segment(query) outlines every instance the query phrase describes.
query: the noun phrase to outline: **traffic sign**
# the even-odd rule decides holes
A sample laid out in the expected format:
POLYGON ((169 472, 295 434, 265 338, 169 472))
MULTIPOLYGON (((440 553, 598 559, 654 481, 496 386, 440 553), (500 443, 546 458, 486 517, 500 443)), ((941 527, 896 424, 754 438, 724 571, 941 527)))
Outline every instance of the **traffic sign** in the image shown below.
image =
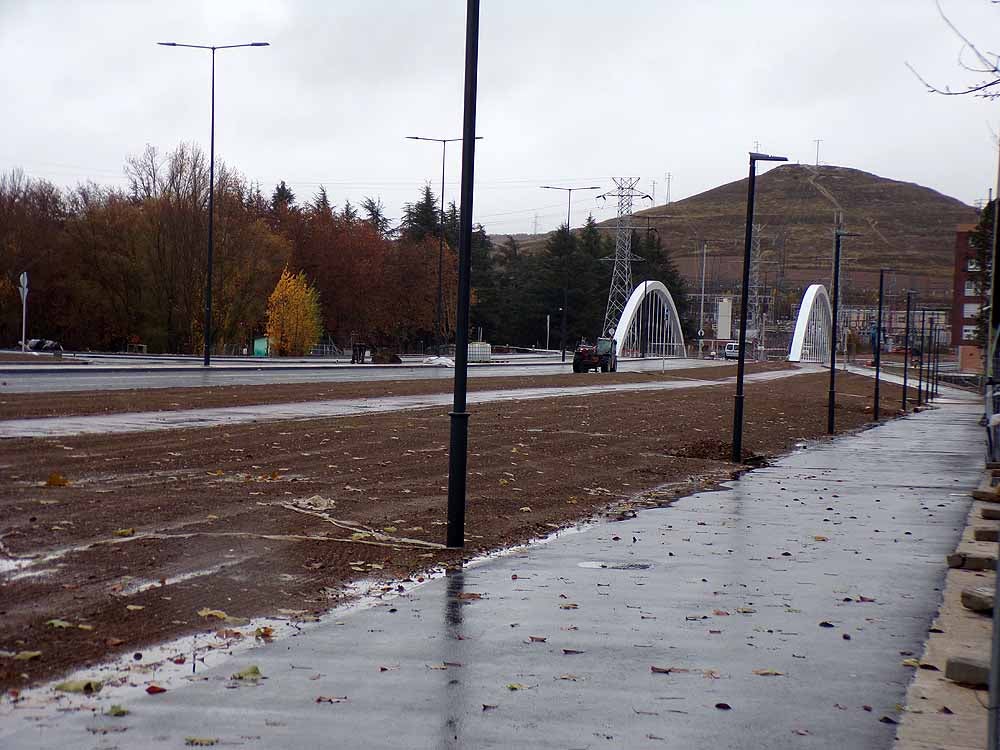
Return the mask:
POLYGON ((697 335, 699 338, 703 338, 705 336, 705 332, 703 329, 699 329, 697 335))

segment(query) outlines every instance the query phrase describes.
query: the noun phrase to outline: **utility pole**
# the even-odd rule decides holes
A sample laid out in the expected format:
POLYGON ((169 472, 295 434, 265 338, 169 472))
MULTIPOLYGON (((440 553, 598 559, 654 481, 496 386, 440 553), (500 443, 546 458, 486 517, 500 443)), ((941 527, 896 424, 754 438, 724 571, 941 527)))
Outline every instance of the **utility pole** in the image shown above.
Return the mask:
POLYGON ((879 286, 878 307, 876 329, 874 339, 875 385, 874 386, 874 414, 876 423, 880 421, 880 384, 881 362, 881 351, 883 316, 883 306, 885 269, 880 269, 879 278, 879 286))
POLYGON ((665 205, 669 205, 671 201, 671 187, 672 173, 667 172, 665 176, 666 190, 665 201, 665 205))
POLYGON ((654 207, 656 204, 656 180, 652 180, 652 203, 654 207))
POLYGON ((820 145, 823 139, 814 139, 814 143, 816 144, 816 149, 815 166, 819 167, 819 159, 820 145))

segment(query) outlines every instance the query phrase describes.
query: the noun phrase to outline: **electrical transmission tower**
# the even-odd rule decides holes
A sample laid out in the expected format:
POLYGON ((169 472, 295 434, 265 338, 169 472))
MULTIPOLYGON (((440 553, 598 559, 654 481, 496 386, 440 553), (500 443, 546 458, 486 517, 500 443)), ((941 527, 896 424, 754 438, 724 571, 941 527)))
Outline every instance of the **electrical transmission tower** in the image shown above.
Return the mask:
POLYGON ((618 211, 616 223, 616 238, 614 262, 603 331, 608 336, 616 327, 633 288, 631 268, 631 263, 642 259, 632 254, 631 245, 633 228, 629 220, 632 214, 632 205, 635 198, 650 198, 649 195, 635 189, 640 178, 612 178, 617 190, 598 197, 606 199, 613 196, 618 199, 618 211))

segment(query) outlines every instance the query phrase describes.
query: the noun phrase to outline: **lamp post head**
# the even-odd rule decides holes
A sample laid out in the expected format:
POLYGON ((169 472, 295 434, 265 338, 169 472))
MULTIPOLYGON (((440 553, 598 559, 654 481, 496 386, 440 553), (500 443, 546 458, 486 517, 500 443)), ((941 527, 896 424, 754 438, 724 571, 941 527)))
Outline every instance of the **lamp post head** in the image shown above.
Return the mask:
POLYGON ((263 47, 270 46, 269 42, 254 42, 249 45, 249 46, 258 47, 263 47))
POLYGON ((176 42, 158 42, 157 44, 161 46, 169 46, 174 47, 178 46, 176 42))
POLYGON ((783 162, 788 161, 787 157, 760 153, 756 152, 750 152, 749 154, 751 162, 762 161, 766 161, 783 162))

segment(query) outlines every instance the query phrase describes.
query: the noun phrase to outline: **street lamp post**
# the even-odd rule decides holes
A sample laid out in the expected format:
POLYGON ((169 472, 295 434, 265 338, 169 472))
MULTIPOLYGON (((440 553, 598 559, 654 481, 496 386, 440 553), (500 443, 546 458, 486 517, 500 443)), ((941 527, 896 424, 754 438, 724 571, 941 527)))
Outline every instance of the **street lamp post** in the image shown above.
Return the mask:
POLYGON ((571 239, 570 225, 571 217, 571 199, 573 190, 598 190, 600 186, 562 187, 544 185, 539 188, 544 189, 551 189, 567 191, 567 246, 563 256, 563 305, 561 309, 561 328, 560 337, 561 361, 566 362, 566 319, 568 303, 568 293, 567 262, 566 257, 569 251, 569 243, 571 239))
POLYGON ((917 401, 918 405, 923 405, 926 400, 924 369, 927 354, 926 351, 926 310, 921 310, 920 337, 920 359, 918 363, 918 378, 917 401))
POLYGON ((29 289, 28 273, 25 271, 20 274, 19 281, 19 292, 22 304, 21 353, 27 352, 26 321, 27 301, 29 289))
POLYGON ((479 28, 479 0, 467 0, 467 10, 462 165, 460 197, 459 266, 456 332, 456 348, 453 408, 450 414, 447 546, 451 548, 464 548, 464 534, 466 499, 468 430, 467 393, 468 339, 471 275, 471 253, 476 119, 479 28))
POLYGON ((160 46, 206 49, 211 51, 211 118, 210 141, 210 159, 208 245, 206 273, 204 351, 204 366, 209 367, 212 337, 212 292, 214 235, 214 135, 215 113, 215 54, 217 50, 250 47, 262 47, 269 46, 269 42, 259 42, 231 45, 199 45, 170 42, 158 42, 160 46))
MULTIPOLYGON (((441 178, 440 207, 439 254, 438 263, 438 280, 437 301, 435 317, 435 335, 437 339, 438 354, 439 354, 443 336, 443 251, 445 232, 445 221, 444 204, 445 182, 446 148, 448 143, 462 141, 464 138, 452 138, 446 139, 418 136, 407 136, 406 138, 411 140, 428 141, 440 143, 442 147, 441 178)), ((477 141, 483 137, 476 137, 477 141)))
POLYGON ((875 373, 874 396, 874 414, 876 423, 880 421, 880 383, 882 336, 883 314, 884 282, 884 278, 886 269, 880 269, 879 280, 879 287, 877 319, 876 329, 874 339, 874 355, 875 373))
POLYGON ((905 321, 904 354, 903 388, 902 403, 902 409, 905 415, 907 407, 908 390, 908 371, 910 358, 911 340, 911 310, 912 290, 908 290, 906 296, 906 317, 905 321))
POLYGON ((737 380, 737 387, 735 396, 732 453, 732 461, 739 464, 742 460, 742 442, 744 399, 744 383, 746 332, 748 312, 749 278, 750 273, 755 191, 756 161, 773 161, 780 162, 787 161, 787 157, 749 152, 749 173, 742 287, 737 380))
POLYGON ((835 231, 834 256, 834 270, 832 316, 831 357, 828 401, 827 430, 830 435, 835 434, 836 376, 836 359, 838 335, 838 324, 840 293, 840 270, 841 242, 843 237, 856 237, 861 235, 844 231, 838 227, 835 231))

